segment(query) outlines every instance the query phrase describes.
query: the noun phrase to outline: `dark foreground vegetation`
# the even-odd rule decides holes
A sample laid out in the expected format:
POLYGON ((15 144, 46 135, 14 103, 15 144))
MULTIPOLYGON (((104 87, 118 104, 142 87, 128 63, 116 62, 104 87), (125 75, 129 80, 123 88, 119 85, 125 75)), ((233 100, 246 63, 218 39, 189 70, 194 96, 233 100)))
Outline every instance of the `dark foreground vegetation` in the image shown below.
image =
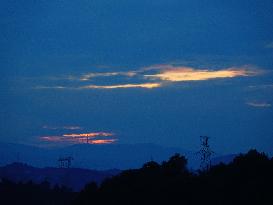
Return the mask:
POLYGON ((40 184, 35 184, 31 182, 25 183, 15 183, 5 179, 1 179, 0 186, 0 204, 3 205, 60 205, 65 205, 70 204, 73 199, 75 198, 76 194, 72 192, 68 189, 64 187, 55 186, 50 188, 50 184, 46 181, 45 181, 40 184))
POLYGON ((158 164, 155 162, 147 162, 140 170, 128 170, 113 178, 105 181, 99 188, 93 183, 90 184, 82 191, 74 202, 75 205, 96 204, 122 204, 126 205, 133 204, 164 204, 172 205, 176 204, 185 205, 205 204, 214 205, 232 205, 236 204, 245 205, 253 204, 258 205, 268 204, 273 204, 273 159, 270 159, 264 154, 251 149, 247 154, 238 156, 229 165, 220 164, 211 168, 208 172, 202 172, 198 174, 194 174, 189 172, 186 167, 187 161, 184 157, 177 154, 170 158, 169 161, 158 164))
POLYGON ((45 183, 40 185, 28 184, 14 184, 3 180, 0 184, 0 204, 51 204, 96 205, 108 205, 117 204, 121 205, 140 204, 166 204, 171 205, 175 204, 196 205, 202 204, 217 205, 237 205, 235 204, 246 205, 252 204, 259 205, 273 205, 273 159, 268 158, 264 153, 259 153, 255 150, 251 150, 246 154, 237 156, 229 165, 221 164, 211 167, 211 170, 195 173, 188 171, 187 166, 187 161, 184 157, 177 154, 173 156, 167 161, 160 164, 152 161, 145 164, 141 169, 133 170, 127 170, 116 176, 106 180, 99 186, 95 183, 90 183, 79 193, 74 193, 64 188, 55 187, 50 189, 45 183))

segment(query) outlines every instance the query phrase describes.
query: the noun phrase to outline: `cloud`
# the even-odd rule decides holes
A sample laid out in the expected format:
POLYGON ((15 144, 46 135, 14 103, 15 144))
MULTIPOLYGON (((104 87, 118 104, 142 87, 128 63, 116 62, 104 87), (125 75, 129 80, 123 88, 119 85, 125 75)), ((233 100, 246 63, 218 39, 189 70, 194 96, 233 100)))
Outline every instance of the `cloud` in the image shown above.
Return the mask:
POLYGON ((157 88, 162 86, 162 83, 141 83, 139 84, 122 84, 104 85, 94 85, 96 84, 82 86, 78 87, 74 87, 58 86, 37 86, 33 88, 35 89, 41 89, 58 90, 77 90, 94 89, 114 89, 131 88, 143 88, 148 89, 157 88))
POLYGON ((266 89, 273 89, 273 84, 264 84, 260 85, 249 85, 248 88, 251 89, 255 90, 266 89))
POLYGON ((196 69, 190 67, 186 67, 178 66, 176 67, 172 65, 160 65, 157 67, 155 66, 150 68, 157 68, 161 70, 159 73, 149 75, 145 75, 146 78, 157 79, 164 81, 178 82, 185 81, 198 81, 215 79, 220 78, 231 78, 243 76, 251 76, 256 75, 259 73, 256 71, 244 68, 229 68, 220 70, 196 69))
POLYGON ((33 88, 36 89, 61 89, 59 90, 63 89, 67 89, 69 87, 63 86, 37 86, 33 88))
POLYGON ((273 42, 271 42, 267 44, 264 46, 267 48, 273 48, 273 42))
POLYGON ((88 81, 92 79, 92 78, 99 77, 104 77, 119 76, 119 75, 122 76, 132 77, 136 75, 137 73, 133 71, 129 71, 127 72, 112 72, 96 73, 88 73, 83 75, 78 79, 81 81, 88 81))
POLYGON ((65 134, 61 136, 66 137, 91 137, 104 136, 104 137, 108 136, 112 136, 114 135, 113 133, 101 132, 96 132, 92 133, 88 133, 72 134, 65 134))
POLYGON ((41 128, 51 130, 63 130, 61 129, 66 130, 82 130, 83 128, 79 126, 51 126, 45 125, 41 128))
POLYGON ((97 139, 97 137, 109 137, 114 136, 114 133, 100 132, 95 132, 93 133, 88 133, 70 134, 57 135, 49 136, 44 136, 40 137, 40 140, 45 142, 62 143, 77 144, 81 143, 96 144, 108 144, 113 143, 117 141, 118 140, 113 138, 103 139, 97 139))
POLYGON ((117 141, 117 139, 100 139, 98 140, 91 140, 87 143, 92 144, 111 144, 117 141))
POLYGON ((126 84, 110 85, 105 86, 101 85, 92 85, 82 86, 81 89, 110 89, 127 88, 149 88, 147 89, 157 88, 161 86, 161 83, 143 83, 141 84, 126 84))
POLYGON ((253 107, 263 108, 267 108, 272 106, 271 105, 270 103, 262 102, 247 102, 246 104, 253 107))
MULTIPOLYGON (((140 68, 137 70, 125 72, 120 71, 116 72, 89 73, 79 76, 70 76, 70 79, 78 80, 81 82, 74 83, 68 82, 64 82, 64 85, 50 86, 38 86, 34 89, 48 89, 65 90, 63 89, 71 90, 100 89, 122 89, 139 88, 148 89, 157 88, 161 87, 166 86, 173 82, 198 81, 212 80, 217 79, 229 78, 242 77, 254 76, 262 73, 263 71, 255 69, 249 66, 239 67, 233 67, 216 70, 206 69, 199 69, 195 68, 171 64, 162 64, 158 65, 154 65, 146 67, 140 68), (110 77, 115 75, 115 79, 109 84, 109 79, 107 79, 107 85, 104 85, 105 79, 99 79, 100 83, 98 83, 98 79, 90 85, 86 85, 85 81, 89 81, 93 78, 98 77, 110 77), (118 81, 123 83, 116 84, 112 83, 115 81, 116 83, 118 81), (127 76, 128 78, 124 78, 121 76, 127 76), (130 83, 127 82, 130 77, 130 83)), ((70 81, 67 78, 66 81, 70 81)))
POLYGON ((63 142, 64 140, 65 139, 61 136, 44 136, 40 137, 41 142, 42 141, 51 142, 63 142))
POLYGON ((61 136, 42 136, 44 137, 40 137, 41 142, 42 141, 54 143, 60 143, 77 144, 109 144, 113 143, 117 141, 118 140, 113 138, 109 139, 91 139, 88 137, 81 137, 69 138, 61 136))

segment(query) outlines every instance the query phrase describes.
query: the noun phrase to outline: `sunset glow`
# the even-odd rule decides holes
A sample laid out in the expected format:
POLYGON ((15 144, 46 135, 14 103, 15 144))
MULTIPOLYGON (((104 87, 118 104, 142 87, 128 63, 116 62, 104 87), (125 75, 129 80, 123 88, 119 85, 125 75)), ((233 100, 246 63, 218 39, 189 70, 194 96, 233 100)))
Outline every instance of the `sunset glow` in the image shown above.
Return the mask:
POLYGON ((0 59, 1 80, 0 87, 0 191, 5 184, 10 195, 4 194, 6 201, 0 194, 0 205, 27 204, 31 205, 48 204, 118 204, 122 205, 139 204, 183 204, 206 203, 204 199, 212 205, 219 203, 260 204, 273 205, 273 193, 270 203, 262 199, 266 194, 258 195, 252 202, 247 194, 266 189, 262 181, 250 185, 244 176, 241 180, 234 171, 252 175, 253 164, 238 170, 228 165, 241 160, 241 156, 250 149, 253 157, 253 151, 264 152, 259 158, 263 160, 265 153, 273 167, 273 0, 235 0, 231 1, 207 0, 71 0, 2 0, 1 4, 0 59), (116 187, 105 187, 104 177, 117 174, 117 183, 108 183, 116 187), (234 177, 250 187, 231 186, 226 177, 234 177), (218 177, 218 161, 233 173, 223 172, 223 180, 218 177), (226 188, 219 199, 215 196, 222 187, 226 188), (211 180, 206 176, 215 174, 217 178, 211 180), (30 172, 25 171, 25 165, 30 166, 30 172), (71 169, 62 169, 67 163, 71 169), (125 170, 125 180, 120 178, 125 170), (9 189, 12 182, 15 190, 9 189), (13 169, 24 173, 13 173, 13 169), (33 189, 27 184, 32 181, 33 189), (25 204, 22 198, 31 202, 25 204), (188 183, 187 175, 193 184, 188 183), (215 184, 215 180, 224 183, 215 184), (24 185, 31 190, 24 190, 24 185), (131 182, 127 175, 133 177, 131 182), (6 183, 5 178, 12 181, 6 183), (137 180, 143 176, 143 181, 137 180), (14 196, 18 191, 19 197, 14 196))
POLYGON ((126 88, 149 88, 147 89, 157 88, 161 86, 161 84, 159 83, 145 83, 141 84, 127 84, 111 85, 105 86, 95 85, 91 85, 80 87, 83 89, 109 89, 126 88))
POLYGON ((236 69, 232 68, 224 70, 219 70, 215 71, 211 70, 196 70, 192 68, 186 67, 176 67, 178 68, 174 68, 163 70, 161 73, 157 74, 149 75, 145 75, 146 78, 159 79, 166 81, 178 82, 179 81, 196 81, 213 79, 220 78, 230 78, 242 76, 251 76, 256 74, 257 73, 253 71, 249 71, 245 69, 236 69))
MULTIPOLYGON (((253 66, 233 67, 222 69, 217 70, 207 69, 199 69, 191 67, 184 66, 180 66, 169 64, 160 64, 146 67, 131 71, 105 72, 88 73, 83 75, 78 76, 76 75, 70 78, 74 80, 85 81, 89 81, 93 78, 100 77, 108 78, 113 77, 120 82, 125 82, 118 84, 111 84, 113 78, 107 79, 108 85, 103 85, 99 84, 95 81, 89 85, 84 85, 83 81, 80 84, 67 86, 36 86, 35 89, 46 89, 65 90, 76 91, 92 89, 108 90, 115 89, 120 89, 141 88, 150 89, 162 87, 167 86, 172 82, 196 81, 200 81, 216 79, 230 78, 241 77, 254 76, 263 73, 263 71, 255 69, 253 66), (128 77, 135 83, 127 83, 128 77), (126 79, 119 77, 126 76, 126 79)), ((100 79, 103 84, 105 79, 100 79)))
POLYGON ((68 137, 90 137, 105 136, 111 136, 115 135, 113 133, 99 132, 96 132, 92 133, 88 133, 72 134, 65 134, 61 136, 68 137))
POLYGON ((92 144, 109 144, 113 143, 117 141, 116 139, 101 139, 97 140, 91 140, 87 143, 92 144))
POLYGON ((113 138, 107 139, 97 139, 98 137, 103 138, 107 137, 114 136, 114 133, 100 132, 96 132, 92 133, 88 133, 72 134, 65 134, 57 136, 44 136, 40 137, 40 140, 45 142, 60 143, 66 143, 79 144, 83 143, 90 144, 108 144, 113 143, 118 140, 116 139, 111 139, 113 138))

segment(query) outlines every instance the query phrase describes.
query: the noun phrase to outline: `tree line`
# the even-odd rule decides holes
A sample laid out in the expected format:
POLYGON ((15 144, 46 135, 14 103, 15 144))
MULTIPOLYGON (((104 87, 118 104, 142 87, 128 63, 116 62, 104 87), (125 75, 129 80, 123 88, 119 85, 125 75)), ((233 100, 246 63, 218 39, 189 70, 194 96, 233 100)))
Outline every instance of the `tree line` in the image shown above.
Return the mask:
POLYGON ((250 150, 248 153, 239 155, 230 163, 226 165, 222 163, 212 167, 206 171, 199 171, 195 173, 190 172, 187 168, 187 161, 185 157, 178 154, 173 155, 170 159, 159 164, 153 161, 148 162, 140 169, 123 171, 120 175, 104 181, 99 187, 94 183, 90 183, 84 188, 73 202, 74 205, 101 204, 99 205, 114 204, 124 205, 133 204, 139 205, 142 204, 164 204, 173 205, 177 204, 184 205, 202 205, 206 204, 213 205, 234 205, 238 204, 243 205, 253 204, 258 205, 266 205, 273 204, 273 159, 268 157, 263 153, 260 153, 255 150, 250 150))
POLYGON ((269 158, 266 154, 251 149, 248 153, 239 155, 229 164, 220 164, 213 166, 208 170, 193 172, 189 171, 187 167, 187 160, 184 156, 177 154, 171 156, 169 160, 158 163, 154 161, 147 162, 139 169, 126 170, 115 176, 105 180, 102 184, 98 185, 93 182, 87 184, 83 190, 77 193, 73 192, 67 188, 58 186, 52 187, 46 181, 40 184, 26 183, 14 183, 10 181, 2 179, 0 181, 0 204, 6 204, 13 205, 17 204, 66 205, 116 205, 164 204, 173 205, 177 204, 184 205, 202 205, 206 204, 211 205, 253 205, 266 205, 273 204, 273 158, 269 158))

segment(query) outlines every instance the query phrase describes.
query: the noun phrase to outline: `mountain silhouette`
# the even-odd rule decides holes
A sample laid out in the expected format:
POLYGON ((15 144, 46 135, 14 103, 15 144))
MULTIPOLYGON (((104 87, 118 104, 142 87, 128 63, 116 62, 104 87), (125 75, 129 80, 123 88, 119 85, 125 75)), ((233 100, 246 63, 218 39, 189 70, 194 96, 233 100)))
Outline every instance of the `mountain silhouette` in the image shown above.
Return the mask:
MULTIPOLYGON (((72 163, 72 167, 103 170, 112 169, 122 169, 139 168, 146 162, 152 160, 159 162, 166 160, 175 153, 180 153, 187 157, 189 169, 199 169, 200 158, 196 152, 196 151, 185 150, 177 147, 165 147, 150 143, 130 144, 116 144, 102 145, 82 144, 78 144, 65 147, 47 148, 41 148, 33 146, 19 144, 5 143, 0 143, 0 164, 1 166, 15 162, 25 163, 37 167, 58 167, 58 157, 71 156, 74 158, 72 163)), ((230 162, 235 155, 219 156, 218 154, 218 158, 212 159, 212 164, 216 164, 220 162, 230 162)))
POLYGON ((75 168, 51 168, 53 167, 39 168, 33 167, 26 164, 18 163, 13 163, 5 166, 0 167, 0 178, 7 179, 16 183, 26 183, 30 181, 37 184, 41 183, 46 180, 51 186, 59 185, 57 186, 64 186, 71 189, 75 191, 80 191, 87 183, 91 182, 95 182, 99 184, 104 180, 109 177, 116 175, 121 171, 116 169, 110 170, 101 171, 75 168))

